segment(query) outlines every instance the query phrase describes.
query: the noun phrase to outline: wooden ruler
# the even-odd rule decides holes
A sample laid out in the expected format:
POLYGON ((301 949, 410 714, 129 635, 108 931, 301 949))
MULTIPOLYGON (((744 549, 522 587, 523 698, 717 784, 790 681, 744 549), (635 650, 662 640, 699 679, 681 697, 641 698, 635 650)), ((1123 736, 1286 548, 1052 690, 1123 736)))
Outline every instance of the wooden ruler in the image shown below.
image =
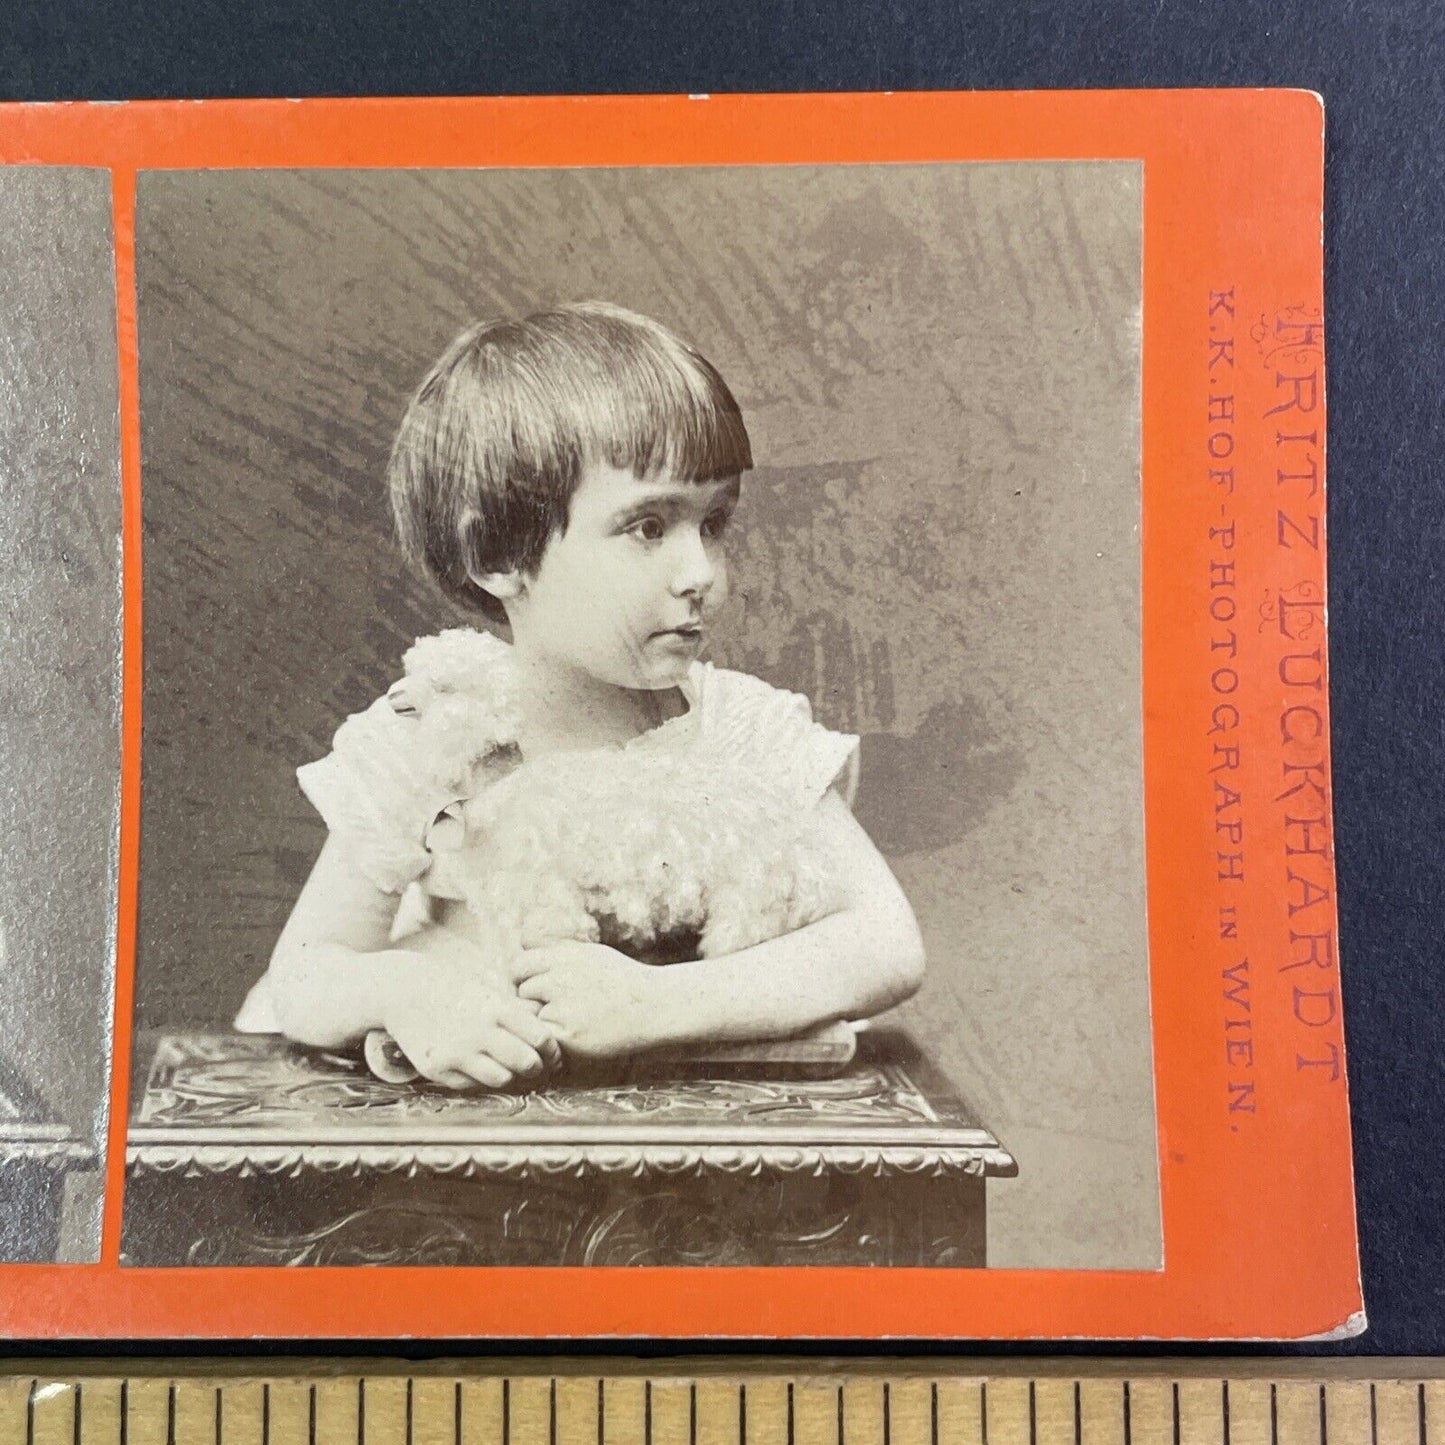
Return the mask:
POLYGON ((417 1366, 315 1361, 251 1376, 242 1361, 167 1362, 165 1372, 125 1365, 33 1374, 6 1366, 0 1378, 0 1445, 1426 1445, 1445 1444, 1445 1362, 1171 1361, 926 1362, 870 1367, 765 1361, 593 1363, 591 1375, 577 1364, 495 1362, 417 1366))

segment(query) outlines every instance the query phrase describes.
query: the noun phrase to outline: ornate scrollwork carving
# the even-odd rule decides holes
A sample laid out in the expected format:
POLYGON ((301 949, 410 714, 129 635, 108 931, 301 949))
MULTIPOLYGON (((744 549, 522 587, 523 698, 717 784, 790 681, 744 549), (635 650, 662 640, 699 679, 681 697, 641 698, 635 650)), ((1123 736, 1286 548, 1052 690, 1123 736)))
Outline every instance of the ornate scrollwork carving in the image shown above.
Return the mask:
POLYGON ((599 1190, 595 1182, 568 1180, 553 1191, 499 1183, 424 1200, 399 1194, 361 1204, 308 1206, 270 1194, 253 1198, 254 1211, 236 1211, 214 1185, 196 1199, 191 1240, 176 1260, 174 1238, 155 1236, 130 1253, 130 1262, 200 1265, 698 1266, 766 1264, 964 1266, 982 1263, 982 1185, 968 1183, 923 1202, 915 1197, 897 1201, 870 1180, 802 1179, 763 1188, 718 1188, 715 1180, 687 1180, 641 1189, 623 1181, 599 1190))
POLYGON ((135 1122, 145 1128, 341 1127, 360 1122, 397 1128, 469 1130, 518 1121, 540 1128, 572 1124, 606 1126, 639 1123, 705 1126, 727 1116, 775 1126, 823 1122, 833 1126, 938 1123, 938 1117, 912 1080, 895 1066, 862 1063, 839 1077, 825 1079, 703 1078, 596 1083, 563 1080, 556 1086, 524 1093, 447 1091, 421 1082, 393 1083, 374 1077, 357 1058, 304 1050, 272 1036, 169 1035, 160 1042, 135 1122))
POLYGON ((474 1248, 472 1233, 465 1220, 431 1209, 390 1203, 357 1208, 310 1231, 295 1235, 275 1235, 256 1230, 242 1231, 239 1240, 222 1240, 209 1235, 193 1242, 186 1251, 185 1264, 195 1266, 241 1263, 249 1265, 426 1265, 461 1266, 470 1263, 474 1248), (242 1252, 239 1262, 235 1256, 238 1242, 242 1252))

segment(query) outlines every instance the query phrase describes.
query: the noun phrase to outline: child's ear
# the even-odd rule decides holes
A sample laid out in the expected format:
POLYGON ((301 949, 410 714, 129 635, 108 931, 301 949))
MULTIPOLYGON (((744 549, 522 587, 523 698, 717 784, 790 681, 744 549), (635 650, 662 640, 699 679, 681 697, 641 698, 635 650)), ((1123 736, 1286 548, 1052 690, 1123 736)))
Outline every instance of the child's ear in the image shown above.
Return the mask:
POLYGON ((525 592, 525 579, 520 572, 487 573, 473 572, 469 570, 469 577, 474 584, 502 602, 514 601, 525 592))
POLYGON ((478 553, 473 544, 474 533, 481 525, 481 519, 473 512, 464 516, 460 529, 463 542, 464 553, 467 557, 466 568, 470 581, 502 602, 514 600, 525 591, 525 579, 520 571, 493 572, 480 570, 470 559, 478 553))

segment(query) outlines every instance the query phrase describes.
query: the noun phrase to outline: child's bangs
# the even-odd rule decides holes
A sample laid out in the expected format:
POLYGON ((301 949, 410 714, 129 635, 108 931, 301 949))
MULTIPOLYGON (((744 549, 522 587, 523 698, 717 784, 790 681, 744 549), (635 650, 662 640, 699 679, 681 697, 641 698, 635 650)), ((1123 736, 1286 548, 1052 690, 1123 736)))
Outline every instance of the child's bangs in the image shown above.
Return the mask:
POLYGON ((629 349, 611 357, 605 371, 590 373, 578 417, 580 454, 642 477, 662 470, 683 481, 706 483, 741 474, 752 466, 750 441, 736 401, 720 376, 705 359, 680 347, 675 354, 649 346, 639 352, 629 349))

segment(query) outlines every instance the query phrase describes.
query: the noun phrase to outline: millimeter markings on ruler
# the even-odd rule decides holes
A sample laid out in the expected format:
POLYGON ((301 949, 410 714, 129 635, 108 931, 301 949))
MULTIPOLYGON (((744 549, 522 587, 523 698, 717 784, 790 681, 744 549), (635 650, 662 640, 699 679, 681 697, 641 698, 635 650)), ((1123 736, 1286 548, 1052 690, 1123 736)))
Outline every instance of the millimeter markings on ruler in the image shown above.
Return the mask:
POLYGON ((161 1372, 137 1372, 134 1364, 88 1373, 38 1375, 0 1366, 0 1445, 1445 1445, 1445 1362, 1215 1361, 1210 1370, 1168 1362, 1053 1361, 1020 1371, 1015 1364, 932 1362, 897 1370, 861 1372, 845 1362, 830 1370, 814 1360, 787 1374, 776 1362, 629 1366, 594 1360, 616 1372, 587 1374, 576 1364, 535 1371, 476 1362, 440 1367, 311 1363, 268 1376, 246 1372, 243 1361, 216 1360, 161 1372))

